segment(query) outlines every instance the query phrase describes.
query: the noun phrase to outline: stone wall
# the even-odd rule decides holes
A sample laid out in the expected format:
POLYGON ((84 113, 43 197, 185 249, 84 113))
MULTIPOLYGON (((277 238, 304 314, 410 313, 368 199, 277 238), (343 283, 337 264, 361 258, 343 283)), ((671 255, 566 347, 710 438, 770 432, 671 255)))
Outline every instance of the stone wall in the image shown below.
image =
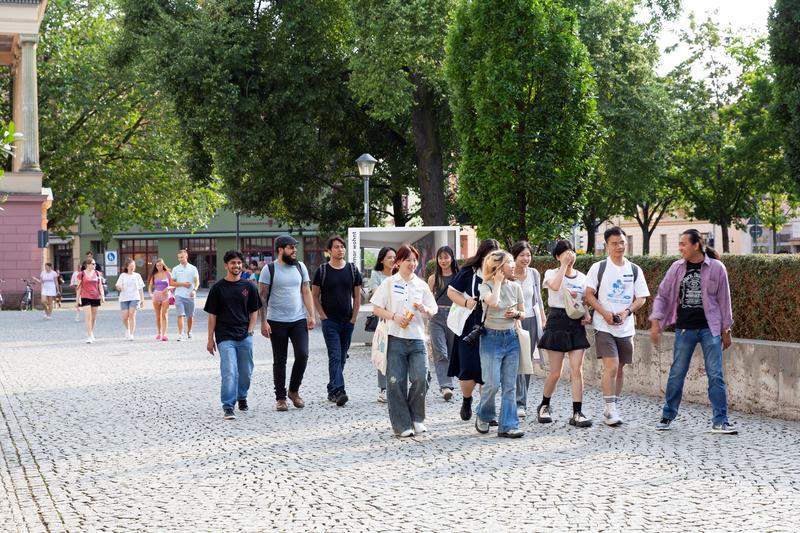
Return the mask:
MULTIPOLYGON (((793 420, 800 420, 800 344, 742 339, 734 339, 732 346, 723 352, 724 369, 728 395, 729 409, 793 420)), ((654 350, 647 331, 638 331, 636 336, 634 365, 626 366, 624 391, 637 393, 663 398, 671 362, 674 333, 663 333, 659 348, 654 350)), ((685 382, 683 400, 709 405, 702 350, 698 346, 693 356, 691 366, 685 382)), ((601 365, 595 355, 593 347, 587 353, 584 365, 584 379, 586 384, 595 387, 600 387, 601 365)), ((564 365, 563 377, 568 380, 568 365, 564 365)), ((544 371, 537 367, 537 375, 544 377, 544 371)), ((590 342, 594 340, 589 332, 590 342)))

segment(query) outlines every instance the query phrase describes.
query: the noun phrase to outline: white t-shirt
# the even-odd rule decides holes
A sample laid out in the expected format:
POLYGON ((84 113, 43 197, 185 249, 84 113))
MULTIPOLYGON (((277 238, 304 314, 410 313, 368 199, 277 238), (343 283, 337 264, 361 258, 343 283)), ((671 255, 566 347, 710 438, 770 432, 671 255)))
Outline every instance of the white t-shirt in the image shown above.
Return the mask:
MULTIPOLYGON (((631 306, 635 297, 646 297, 650 295, 643 273, 641 269, 634 284, 633 265, 625 258, 622 266, 617 266, 611 260, 606 260, 607 264, 599 290, 597 286, 598 271, 602 261, 594 263, 587 274, 586 286, 595 290, 596 296, 602 306, 613 313, 619 313, 631 306)), ((596 331, 604 331, 616 337, 629 337, 635 335, 635 319, 631 314, 622 325, 608 325, 600 313, 594 312, 593 325, 596 331)))
POLYGON ((437 309, 437 303, 427 283, 415 275, 407 283, 399 273, 388 277, 378 288, 370 300, 372 304, 379 306, 398 315, 402 315, 407 311, 414 313, 414 317, 406 328, 402 328, 394 321, 389 322, 389 335, 401 338, 426 340, 425 324, 421 311, 414 309, 413 303, 420 303, 429 309, 437 309))
MULTIPOLYGON (((550 269, 545 272, 544 277, 543 285, 547 287, 548 291, 548 306, 552 308, 555 307, 565 309, 566 306, 563 295, 560 291, 561 287, 555 290, 549 286, 549 281, 555 277, 558 273, 559 269, 550 269)), ((576 270, 576 275, 571 278, 565 275, 562 282, 562 287, 565 282, 567 287, 572 292, 577 293, 576 300, 579 303, 583 303, 583 296, 587 278, 584 274, 576 270)))
POLYGON ((145 285, 139 273, 135 272, 132 274, 122 273, 117 280, 116 285, 120 291, 119 296, 119 302, 132 301, 136 301, 140 300, 139 290, 144 288, 145 285))
POLYGON ((50 272, 44 271, 40 272, 41 288, 41 294, 44 296, 50 296, 52 297, 57 296, 57 285, 56 281, 58 278, 58 273, 52 269, 50 272))
POLYGON ((519 281, 523 291, 525 310, 525 316, 526 318, 535 316, 535 307, 541 295, 534 295, 535 289, 534 278, 539 276, 538 272, 534 269, 528 266, 526 276, 524 280, 519 281))
POLYGON ((194 280, 199 278, 199 273, 197 268, 188 262, 186 266, 179 264, 172 269, 172 277, 174 281, 182 283, 192 283, 192 287, 187 287, 179 286, 175 288, 174 293, 177 296, 184 298, 191 298, 191 292, 194 288, 194 280))

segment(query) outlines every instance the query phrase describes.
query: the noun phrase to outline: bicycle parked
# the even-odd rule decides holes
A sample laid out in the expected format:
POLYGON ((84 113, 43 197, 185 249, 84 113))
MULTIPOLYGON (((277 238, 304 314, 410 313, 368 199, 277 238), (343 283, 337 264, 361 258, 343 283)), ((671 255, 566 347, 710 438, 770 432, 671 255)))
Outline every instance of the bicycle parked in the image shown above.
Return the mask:
POLYGON ((3 308, 4 300, 2 294, 2 284, 6 282, 5 281, 4 279, 0 279, 0 310, 4 309, 3 308))
POLYGON ((20 311, 32 311, 34 307, 34 295, 33 286, 35 283, 34 281, 23 278, 21 279, 26 285, 24 293, 19 306, 20 311))

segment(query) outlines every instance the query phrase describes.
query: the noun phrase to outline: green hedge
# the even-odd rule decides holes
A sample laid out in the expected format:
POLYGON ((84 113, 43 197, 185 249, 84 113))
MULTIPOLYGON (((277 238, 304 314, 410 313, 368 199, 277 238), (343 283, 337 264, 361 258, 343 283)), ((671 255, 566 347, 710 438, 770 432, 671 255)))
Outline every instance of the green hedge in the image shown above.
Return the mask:
MULTIPOLYGON (((770 255, 749 254, 745 255, 725 255, 722 260, 728 270, 734 318, 733 335, 740 338, 794 342, 800 342, 800 257, 789 255, 770 255)), ((629 258, 641 267, 651 293, 644 307, 636 313, 637 329, 649 329, 648 317, 659 284, 668 268, 679 257, 673 256, 637 256, 629 258)), ((559 266, 556 260, 548 256, 533 257, 531 265, 543 274, 545 270, 559 266)), ((576 260, 575 268, 586 273, 594 262, 604 259, 604 256, 580 255, 576 260)), ((433 260, 426 266, 429 273, 433 271, 433 260)))

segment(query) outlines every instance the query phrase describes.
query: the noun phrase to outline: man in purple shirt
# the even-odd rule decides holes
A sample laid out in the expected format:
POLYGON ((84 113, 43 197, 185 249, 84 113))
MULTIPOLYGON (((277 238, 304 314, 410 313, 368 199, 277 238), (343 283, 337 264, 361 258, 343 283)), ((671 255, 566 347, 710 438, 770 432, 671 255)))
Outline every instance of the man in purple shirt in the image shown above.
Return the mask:
POLYGON ((684 382, 695 347, 699 342, 703 351, 708 384, 708 394, 713 410, 712 433, 737 434, 736 428, 728 422, 726 388, 723 373, 722 351, 731 345, 732 312, 727 272, 716 251, 705 246, 704 241, 698 230, 691 229, 682 233, 679 244, 679 251, 683 258, 671 265, 659 287, 651 316, 651 339, 654 345, 658 345, 662 329, 675 324, 675 339, 672 363, 669 374, 661 420, 655 428, 660 431, 668 430, 678 411, 682 395, 684 382))

